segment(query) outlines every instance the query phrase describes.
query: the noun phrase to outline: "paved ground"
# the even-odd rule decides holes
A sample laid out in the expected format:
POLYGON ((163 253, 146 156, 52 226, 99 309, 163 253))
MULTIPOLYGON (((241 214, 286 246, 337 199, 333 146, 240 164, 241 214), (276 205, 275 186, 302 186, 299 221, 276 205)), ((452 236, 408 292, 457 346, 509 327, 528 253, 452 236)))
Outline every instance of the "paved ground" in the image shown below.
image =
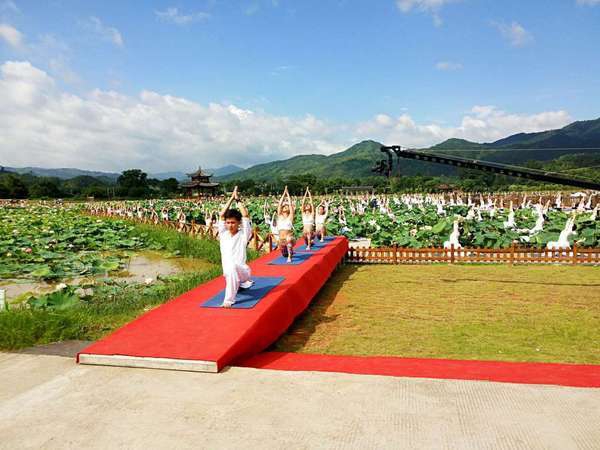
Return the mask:
POLYGON ((415 379, 327 373, 284 372, 231 367, 219 375, 123 368, 77 366, 68 355, 78 347, 74 345, 54 351, 39 351, 17 354, 0 353, 0 448, 12 449, 29 448, 173 448, 273 448, 290 449, 313 448, 459 448, 600 449, 600 389, 588 389, 462 381, 415 379))

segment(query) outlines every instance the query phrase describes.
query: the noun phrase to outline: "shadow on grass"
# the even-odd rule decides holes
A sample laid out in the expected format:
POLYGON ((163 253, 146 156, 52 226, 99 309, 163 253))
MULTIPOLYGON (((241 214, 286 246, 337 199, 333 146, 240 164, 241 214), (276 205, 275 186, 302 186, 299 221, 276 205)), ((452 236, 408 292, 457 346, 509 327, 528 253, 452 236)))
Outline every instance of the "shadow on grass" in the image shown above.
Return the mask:
POLYGON ((298 352, 302 351, 308 341, 319 325, 336 321, 340 314, 330 315, 327 311, 336 298, 338 293, 342 288, 344 284, 358 269, 358 265, 345 265, 333 273, 331 277, 316 295, 307 309, 301 314, 296 319, 287 332, 265 351, 277 351, 298 352))

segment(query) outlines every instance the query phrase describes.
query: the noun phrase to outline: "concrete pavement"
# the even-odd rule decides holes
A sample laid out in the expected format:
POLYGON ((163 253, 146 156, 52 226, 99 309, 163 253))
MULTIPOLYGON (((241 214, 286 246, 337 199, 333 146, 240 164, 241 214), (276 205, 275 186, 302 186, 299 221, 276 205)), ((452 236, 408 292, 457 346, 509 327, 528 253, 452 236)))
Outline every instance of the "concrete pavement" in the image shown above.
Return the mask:
POLYGON ((459 448, 600 449, 600 389, 590 389, 493 383, 489 382, 418 379, 312 372, 285 372, 231 367, 219 374, 211 374, 75 365, 74 358, 56 355, 0 353, 0 449, 37 448, 134 448, 210 448, 310 449, 315 448, 459 448))

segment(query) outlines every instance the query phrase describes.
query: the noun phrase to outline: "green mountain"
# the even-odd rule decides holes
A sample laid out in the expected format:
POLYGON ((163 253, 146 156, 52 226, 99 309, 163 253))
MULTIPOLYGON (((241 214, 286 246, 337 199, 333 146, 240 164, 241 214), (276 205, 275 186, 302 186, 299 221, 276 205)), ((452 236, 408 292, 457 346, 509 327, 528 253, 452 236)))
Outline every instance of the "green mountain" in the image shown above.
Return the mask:
POLYGON ((219 178, 224 181, 235 179, 241 180, 245 179, 264 180, 269 180, 310 173, 318 177, 334 178, 339 177, 358 177, 373 176, 371 169, 377 161, 381 159, 382 155, 379 149, 382 144, 372 141, 364 141, 338 153, 329 156, 321 155, 299 155, 286 160, 276 161, 257 165, 243 171, 219 178))
MULTIPOLYGON (((553 161, 565 156, 583 153, 587 155, 591 153, 576 149, 587 148, 600 148, 600 119, 575 122, 563 128, 536 133, 521 133, 490 143, 477 143, 461 139, 449 139, 439 144, 424 150, 457 155, 465 157, 509 164, 522 165, 531 161, 553 161)), ((285 160, 271 162, 254 166, 248 169, 222 177, 221 180, 273 180, 279 178, 283 179, 295 175, 311 174, 324 178, 360 178, 374 175, 371 169, 377 162, 386 156, 379 151, 382 144, 369 140, 354 145, 346 150, 329 156, 319 155, 301 155, 285 160)), ((438 164, 402 159, 400 171, 402 175, 426 175, 433 176, 457 174, 455 168, 438 164)))

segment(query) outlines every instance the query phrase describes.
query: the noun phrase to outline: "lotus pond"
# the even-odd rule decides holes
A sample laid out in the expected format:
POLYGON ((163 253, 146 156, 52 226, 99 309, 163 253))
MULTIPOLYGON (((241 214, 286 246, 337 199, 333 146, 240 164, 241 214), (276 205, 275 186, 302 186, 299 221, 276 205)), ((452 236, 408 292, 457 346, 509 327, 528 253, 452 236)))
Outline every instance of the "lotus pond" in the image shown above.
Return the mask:
POLYGON ((92 340, 98 338, 131 320, 150 308, 162 303, 220 274, 219 267, 220 256, 217 242, 197 239, 157 227, 132 224, 122 220, 100 219, 84 215, 78 206, 53 206, 41 204, 31 204, 24 206, 0 206, 0 288, 7 292, 6 310, 0 312, 0 349, 9 349, 70 339, 92 340))

